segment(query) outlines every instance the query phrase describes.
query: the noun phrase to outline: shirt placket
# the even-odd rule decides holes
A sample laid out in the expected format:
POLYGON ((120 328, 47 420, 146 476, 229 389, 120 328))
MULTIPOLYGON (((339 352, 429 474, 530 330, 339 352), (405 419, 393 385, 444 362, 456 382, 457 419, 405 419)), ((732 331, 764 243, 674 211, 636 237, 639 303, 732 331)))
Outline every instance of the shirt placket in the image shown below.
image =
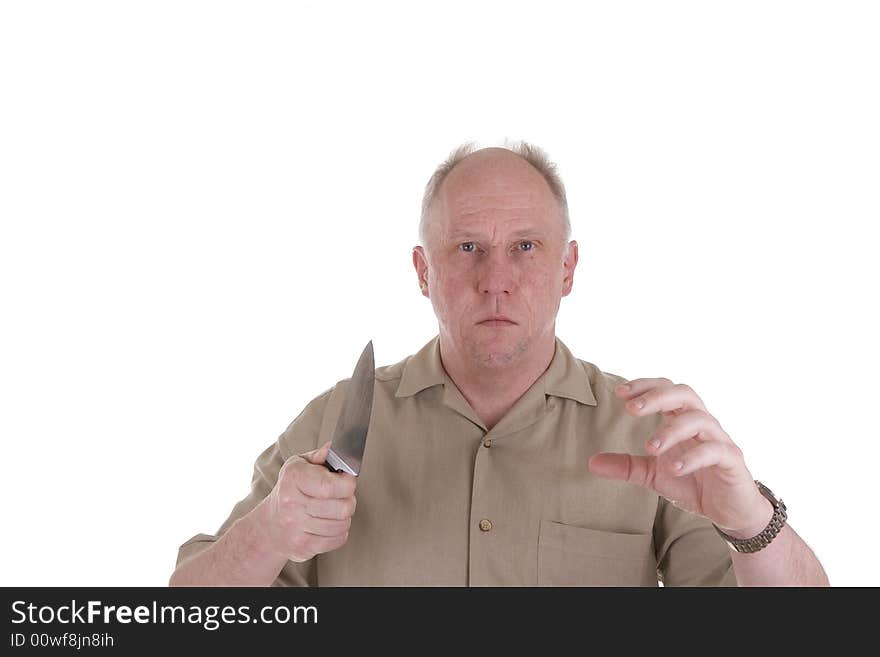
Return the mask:
POLYGON ((499 519, 494 515, 491 501, 493 497, 492 438, 491 431, 484 435, 475 456, 469 523, 469 564, 468 573, 470 586, 490 586, 500 584, 491 581, 493 550, 494 544, 498 539, 498 532, 501 527, 497 526, 499 519))

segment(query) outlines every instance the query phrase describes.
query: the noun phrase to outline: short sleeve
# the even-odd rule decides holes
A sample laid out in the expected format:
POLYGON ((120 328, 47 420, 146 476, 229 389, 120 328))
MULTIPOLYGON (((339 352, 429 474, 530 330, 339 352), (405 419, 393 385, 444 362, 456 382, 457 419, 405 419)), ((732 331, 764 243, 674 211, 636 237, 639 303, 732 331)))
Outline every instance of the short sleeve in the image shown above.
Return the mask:
MULTIPOLYGON (((290 424, 277 440, 260 454, 255 463, 249 494, 235 505, 230 514, 215 534, 197 534, 181 545, 178 552, 177 564, 204 550, 220 537, 239 519, 255 508, 273 489, 281 468, 285 462, 317 447, 325 411, 330 395, 335 389, 331 388, 312 400, 290 424)), ((288 562, 272 586, 309 586, 315 584, 314 559, 302 563, 288 562)))
POLYGON ((654 527, 654 541, 658 570, 658 577, 665 586, 738 586, 728 546, 716 531, 708 519, 679 508, 660 496, 654 527))

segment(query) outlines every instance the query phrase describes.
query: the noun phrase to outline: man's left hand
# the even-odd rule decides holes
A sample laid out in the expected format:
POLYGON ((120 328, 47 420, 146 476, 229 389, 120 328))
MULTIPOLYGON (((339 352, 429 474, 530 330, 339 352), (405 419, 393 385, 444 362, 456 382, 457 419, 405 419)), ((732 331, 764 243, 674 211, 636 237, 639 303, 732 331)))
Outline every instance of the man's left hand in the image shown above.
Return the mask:
POLYGON ((700 397, 688 385, 676 384, 665 378, 652 379, 642 378, 615 387, 615 395, 624 402, 626 411, 635 417, 660 412, 664 419, 662 426, 646 443, 647 456, 611 453, 598 453, 589 460, 589 468, 596 475, 634 483, 653 490, 679 507, 707 518, 727 533, 743 538, 751 537, 763 530, 773 513, 772 504, 760 494, 746 465, 741 451, 712 415, 708 413, 700 397))

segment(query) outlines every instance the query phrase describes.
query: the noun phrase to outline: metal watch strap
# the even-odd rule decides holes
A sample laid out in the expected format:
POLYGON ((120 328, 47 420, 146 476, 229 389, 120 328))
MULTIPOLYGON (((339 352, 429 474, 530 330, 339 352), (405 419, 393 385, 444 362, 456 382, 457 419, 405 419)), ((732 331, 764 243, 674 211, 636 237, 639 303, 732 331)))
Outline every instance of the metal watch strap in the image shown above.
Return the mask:
POLYGON ((743 539, 736 538, 722 531, 713 524, 716 530, 725 540, 731 548, 741 553, 754 553, 767 546, 779 534, 787 519, 787 509, 782 500, 777 498, 770 490, 759 481, 755 480, 759 492, 773 504, 774 512, 766 528, 754 537, 743 539))

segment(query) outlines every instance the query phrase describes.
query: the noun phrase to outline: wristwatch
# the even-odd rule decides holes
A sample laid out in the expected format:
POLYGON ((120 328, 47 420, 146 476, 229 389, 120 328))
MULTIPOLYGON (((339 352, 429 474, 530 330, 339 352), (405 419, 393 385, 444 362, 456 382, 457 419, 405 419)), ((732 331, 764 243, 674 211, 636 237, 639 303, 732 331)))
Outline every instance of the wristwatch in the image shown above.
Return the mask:
POLYGON ((731 548, 741 553, 754 553, 766 547, 779 534, 787 519, 787 510, 783 501, 775 496, 772 491, 759 481, 755 479, 759 492, 773 504, 774 512, 766 528, 754 537, 743 539, 736 538, 722 531, 712 523, 716 530, 731 548))

